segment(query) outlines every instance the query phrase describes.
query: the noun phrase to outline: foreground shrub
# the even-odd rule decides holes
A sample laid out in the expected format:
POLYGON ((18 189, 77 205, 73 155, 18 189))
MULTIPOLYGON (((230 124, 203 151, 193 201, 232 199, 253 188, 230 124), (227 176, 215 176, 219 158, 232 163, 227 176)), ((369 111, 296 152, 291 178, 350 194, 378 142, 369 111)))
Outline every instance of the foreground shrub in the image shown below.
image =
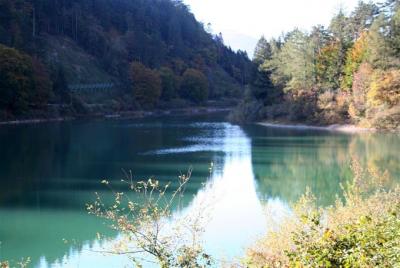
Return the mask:
MULTIPOLYGON (((212 258, 204 252, 199 237, 203 230, 202 226, 204 209, 195 213, 187 215, 178 209, 177 216, 172 215, 172 210, 174 206, 179 208, 183 193, 190 176, 190 174, 180 176, 176 190, 167 192, 170 185, 161 186, 158 181, 151 179, 147 181, 134 182, 130 173, 128 179, 123 181, 129 186, 131 193, 114 192, 115 198, 111 204, 106 202, 98 195, 95 203, 86 205, 89 213, 105 219, 109 222, 112 229, 118 231, 120 237, 113 241, 113 246, 104 250, 103 253, 129 256, 135 267, 143 267, 143 263, 157 263, 161 268, 176 267, 185 267, 189 268, 208 267, 212 265, 212 258)), ((109 182, 104 180, 103 184, 109 185, 109 182)))
POLYGON ((262 239, 248 251, 246 263, 249 267, 398 267, 400 259, 400 189, 384 190, 390 181, 386 174, 379 174, 373 170, 364 173, 356 163, 352 165, 355 173, 353 182, 344 188, 344 199, 338 198, 334 206, 326 208, 317 207, 315 198, 309 192, 294 206, 293 215, 289 216, 279 225, 278 229, 269 232, 266 237, 262 239))
POLYGON ((23 268, 27 268, 31 261, 30 262, 30 258, 24 258, 17 262, 4 261, 0 260, 0 268, 7 268, 14 267, 23 268))

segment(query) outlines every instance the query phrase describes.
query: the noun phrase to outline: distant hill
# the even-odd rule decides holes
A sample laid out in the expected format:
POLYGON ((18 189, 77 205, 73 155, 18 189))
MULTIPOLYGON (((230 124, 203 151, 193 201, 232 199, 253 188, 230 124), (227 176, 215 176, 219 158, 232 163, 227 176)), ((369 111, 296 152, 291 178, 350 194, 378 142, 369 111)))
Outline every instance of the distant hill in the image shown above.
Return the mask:
MULTIPOLYGON (((196 103, 196 99, 188 98, 181 94, 182 79, 187 70, 196 70, 207 79, 208 87, 200 90, 207 90, 207 98, 215 100, 227 98, 238 98, 242 95, 245 85, 249 83, 254 71, 254 66, 245 52, 240 51, 236 52, 225 46, 221 35, 213 36, 205 31, 203 25, 196 20, 187 6, 180 1, 166 0, 0 0, 0 43, 5 46, 0 51, 0 60, 8 63, 7 57, 19 58, 16 53, 30 57, 22 66, 35 69, 30 62, 35 60, 43 69, 40 75, 31 70, 30 77, 33 86, 28 91, 45 87, 36 83, 38 75, 46 81, 47 92, 41 100, 33 99, 26 96, 35 94, 19 94, 7 101, 0 102, 1 117, 12 117, 19 114, 29 114, 33 107, 44 109, 46 103, 75 103, 75 109, 84 112, 86 103, 108 100, 110 105, 117 109, 137 109, 162 106, 171 103, 182 103, 176 100, 182 99, 188 103, 196 103), (151 105, 138 101, 136 90, 131 67, 132 62, 137 62, 161 78, 161 91, 153 96, 151 105), (112 93, 108 92, 105 96, 71 96, 68 88, 70 84, 112 83, 116 85, 112 93), (11 54, 7 47, 15 49, 11 54), (19 98, 19 104, 14 102, 19 98)), ((0 96, 17 92, 5 93, 15 82, 0 78, 0 96)), ((9 72, 17 72, 12 68, 0 68, 1 77, 10 77, 9 72)), ((136 79, 145 79, 150 76, 143 76, 136 79)), ((192 90, 197 90, 195 84, 192 90)))

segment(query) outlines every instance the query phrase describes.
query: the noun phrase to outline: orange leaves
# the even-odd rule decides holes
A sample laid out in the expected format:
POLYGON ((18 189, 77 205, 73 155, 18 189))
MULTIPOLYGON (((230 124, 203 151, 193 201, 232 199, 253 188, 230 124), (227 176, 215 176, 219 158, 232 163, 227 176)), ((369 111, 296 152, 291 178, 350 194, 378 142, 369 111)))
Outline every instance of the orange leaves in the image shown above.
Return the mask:
POLYGON ((400 70, 393 69, 388 71, 378 71, 374 73, 370 89, 367 96, 368 101, 372 106, 376 106, 380 105, 385 104, 391 107, 396 106, 394 105, 400 104, 400 70))
POLYGON ((342 83, 342 89, 351 89, 353 81, 353 76, 363 61, 366 59, 368 50, 368 32, 363 32, 359 38, 356 41, 351 49, 347 51, 346 63, 344 69, 345 76, 342 83))

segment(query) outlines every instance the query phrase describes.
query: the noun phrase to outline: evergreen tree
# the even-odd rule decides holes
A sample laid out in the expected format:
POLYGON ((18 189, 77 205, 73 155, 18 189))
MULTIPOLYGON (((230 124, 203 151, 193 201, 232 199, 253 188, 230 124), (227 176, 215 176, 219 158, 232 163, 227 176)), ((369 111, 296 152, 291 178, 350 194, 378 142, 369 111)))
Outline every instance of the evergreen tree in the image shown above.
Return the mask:
POLYGON ((270 60, 272 55, 271 48, 270 44, 269 43, 265 38, 263 35, 259 40, 255 48, 254 52, 253 61, 258 65, 262 64, 264 61, 269 60, 270 60))
POLYGON ((30 57, 20 52, 15 49, 0 45, 0 109, 3 109, 11 113, 15 113, 19 114, 27 111, 30 99, 29 98, 34 90, 35 86, 34 83, 32 61, 30 57))
POLYGON ((285 90, 296 90, 312 88, 314 85, 314 49, 309 37, 305 34, 297 29, 287 34, 285 43, 282 48, 280 57, 282 61, 279 68, 281 68, 283 74, 290 78, 285 90))
POLYGON ((375 16, 379 14, 379 9, 377 5, 371 2, 367 3, 363 2, 364 1, 359 1, 357 6, 353 12, 351 14, 349 20, 349 29, 353 40, 357 40, 365 30, 369 29, 374 20, 375 16))
POLYGON ((369 50, 368 53, 368 60, 375 68, 379 68, 386 69, 390 67, 391 57, 390 45, 387 41, 386 36, 388 35, 387 30, 387 22, 385 18, 384 14, 380 14, 374 21, 370 29, 369 28, 368 43, 369 50))

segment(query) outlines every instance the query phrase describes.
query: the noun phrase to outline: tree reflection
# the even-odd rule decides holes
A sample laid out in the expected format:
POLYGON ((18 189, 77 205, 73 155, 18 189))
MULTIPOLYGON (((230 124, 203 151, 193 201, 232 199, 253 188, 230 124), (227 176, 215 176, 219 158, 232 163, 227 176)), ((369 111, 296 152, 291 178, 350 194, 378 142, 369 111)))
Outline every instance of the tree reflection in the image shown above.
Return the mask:
POLYGON ((314 194, 316 194, 321 204, 326 205, 331 204, 341 191, 340 185, 349 180, 352 176, 351 166, 352 160, 357 160, 365 169, 374 169, 380 172, 387 170, 391 178, 399 180, 400 168, 398 164, 400 159, 400 150, 399 135, 394 134, 368 133, 350 135, 326 132, 304 131, 284 131, 276 129, 265 129, 257 126, 245 128, 252 138, 252 147, 253 169, 259 185, 259 192, 266 197, 279 197, 289 202, 296 202, 309 186, 314 194))

